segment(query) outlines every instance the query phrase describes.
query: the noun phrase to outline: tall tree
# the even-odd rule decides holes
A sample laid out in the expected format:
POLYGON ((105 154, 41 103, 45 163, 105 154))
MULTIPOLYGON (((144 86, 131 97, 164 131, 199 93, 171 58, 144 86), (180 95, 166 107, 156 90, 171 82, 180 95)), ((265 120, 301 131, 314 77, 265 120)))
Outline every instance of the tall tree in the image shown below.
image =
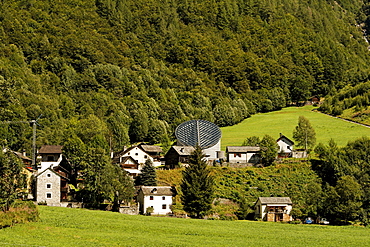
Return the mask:
POLYGON ((214 195, 214 180, 210 170, 206 163, 204 159, 204 155, 200 146, 196 146, 194 151, 190 157, 189 162, 189 166, 184 169, 183 174, 183 178, 181 184, 181 188, 182 194, 181 198, 184 206, 184 209, 191 217, 200 218, 204 217, 211 208, 212 202, 214 195))
POLYGON ((118 172, 116 167, 112 165, 109 156, 106 155, 103 149, 99 148, 88 148, 87 152, 84 155, 83 169, 81 171, 81 177, 83 180, 83 188, 79 192, 79 199, 89 203, 93 206, 96 207, 105 200, 107 200, 112 202, 120 200, 126 200, 133 197, 133 183, 128 177, 127 173, 123 172, 118 172))
POLYGON ((23 171, 23 165, 19 159, 14 153, 8 151, 4 153, 0 150, 0 206, 3 211, 7 211, 10 205, 13 201, 19 197, 19 194, 24 187, 26 183, 26 179, 25 174, 21 171, 23 171))
POLYGON ((315 145, 316 141, 316 134, 314 129, 308 119, 303 116, 299 116, 298 124, 293 132, 293 137, 296 142, 297 142, 297 146, 304 147, 306 151, 308 148, 312 148, 315 145))
POLYGON ((135 185, 140 186, 138 185, 151 186, 156 186, 157 184, 156 176, 156 172, 151 160, 149 159, 147 159, 143 168, 141 171, 141 174, 138 175, 135 180, 135 185))
POLYGON ((266 166, 273 164, 274 160, 275 161, 278 151, 278 144, 277 144, 275 139, 268 135, 265 135, 262 139, 260 143, 261 151, 260 150, 261 154, 262 164, 266 166))

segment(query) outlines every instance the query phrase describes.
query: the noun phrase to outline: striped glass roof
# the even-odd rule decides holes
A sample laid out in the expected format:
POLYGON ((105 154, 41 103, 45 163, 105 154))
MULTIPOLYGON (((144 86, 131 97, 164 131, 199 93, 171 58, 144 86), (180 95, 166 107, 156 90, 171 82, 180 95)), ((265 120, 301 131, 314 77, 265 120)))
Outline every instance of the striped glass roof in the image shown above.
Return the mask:
POLYGON ((217 144, 221 137, 221 131, 219 127, 215 124, 205 120, 192 120, 181 123, 176 129, 175 133, 177 140, 183 145, 196 147, 197 143, 202 149, 206 149, 211 147, 217 144))

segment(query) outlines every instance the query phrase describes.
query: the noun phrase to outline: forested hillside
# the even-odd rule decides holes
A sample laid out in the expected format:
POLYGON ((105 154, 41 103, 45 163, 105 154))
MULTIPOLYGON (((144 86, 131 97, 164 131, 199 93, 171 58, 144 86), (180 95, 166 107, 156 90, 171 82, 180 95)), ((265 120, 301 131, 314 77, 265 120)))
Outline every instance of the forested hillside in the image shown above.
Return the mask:
POLYGON ((368 1, 296 0, 184 0, 166 0, 160 1, 144 0, 1 0, 0 5, 0 121, 14 121, 0 125, 0 143, 14 150, 31 150, 32 129, 27 124, 13 122, 36 119, 42 114, 39 122, 37 144, 67 144, 78 146, 82 143, 106 149, 117 150, 130 143, 141 141, 169 145, 175 126, 186 120, 200 118, 214 122, 220 126, 232 125, 255 113, 280 109, 288 104, 303 101, 314 95, 323 96, 334 93, 347 85, 354 86, 369 80, 370 70, 368 44, 364 38, 368 27, 368 1))

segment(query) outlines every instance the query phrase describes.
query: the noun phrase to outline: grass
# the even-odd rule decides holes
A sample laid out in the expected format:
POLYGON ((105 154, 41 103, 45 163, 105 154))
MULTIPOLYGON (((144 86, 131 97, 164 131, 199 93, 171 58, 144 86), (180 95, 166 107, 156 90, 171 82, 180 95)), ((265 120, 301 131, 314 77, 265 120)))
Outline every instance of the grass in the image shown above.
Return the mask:
POLYGON ((106 246, 370 246, 370 230, 366 228, 349 226, 344 227, 334 226, 306 225, 295 225, 278 223, 245 221, 214 221, 141 216, 131 216, 110 212, 39 206, 41 221, 34 223, 22 224, 0 230, 0 246, 7 246, 106 246))
POLYGON ((291 107, 285 108, 279 111, 257 114, 236 125, 222 128, 222 150, 226 150, 226 146, 240 146, 247 137, 254 136, 262 137, 267 134, 277 139, 279 138, 279 132, 292 139, 293 131, 297 125, 299 116, 304 115, 311 123, 316 132, 317 143, 321 143, 328 144, 330 139, 334 139, 339 146, 345 146, 349 141, 354 140, 363 136, 370 136, 370 128, 362 126, 339 119, 314 111, 312 106, 307 106, 303 107, 291 107))

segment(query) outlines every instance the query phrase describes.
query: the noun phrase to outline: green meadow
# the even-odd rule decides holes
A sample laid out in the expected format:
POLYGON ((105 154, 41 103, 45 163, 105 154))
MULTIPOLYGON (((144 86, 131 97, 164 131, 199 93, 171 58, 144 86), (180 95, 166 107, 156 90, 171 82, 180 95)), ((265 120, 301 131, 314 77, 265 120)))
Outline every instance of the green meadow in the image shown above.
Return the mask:
POLYGON ((7 246, 122 246, 370 246, 370 229, 361 227, 347 226, 296 225, 284 223, 245 221, 221 221, 201 220, 146 216, 132 216, 111 212, 40 206, 40 222, 22 224, 0 230, 0 246, 7 246))
POLYGON ((273 112, 256 114, 240 123, 236 125, 222 128, 222 150, 226 150, 226 146, 240 146, 247 137, 254 136, 262 137, 266 134, 278 139, 279 137, 279 133, 281 133, 293 140, 293 131, 297 125, 299 116, 305 116, 311 123, 316 132, 317 143, 321 143, 328 144, 330 139, 334 139, 339 146, 345 146, 350 141, 363 136, 370 136, 370 128, 366 127, 339 119, 323 114, 314 110, 313 106, 306 106, 304 107, 288 107, 278 111, 273 112))

